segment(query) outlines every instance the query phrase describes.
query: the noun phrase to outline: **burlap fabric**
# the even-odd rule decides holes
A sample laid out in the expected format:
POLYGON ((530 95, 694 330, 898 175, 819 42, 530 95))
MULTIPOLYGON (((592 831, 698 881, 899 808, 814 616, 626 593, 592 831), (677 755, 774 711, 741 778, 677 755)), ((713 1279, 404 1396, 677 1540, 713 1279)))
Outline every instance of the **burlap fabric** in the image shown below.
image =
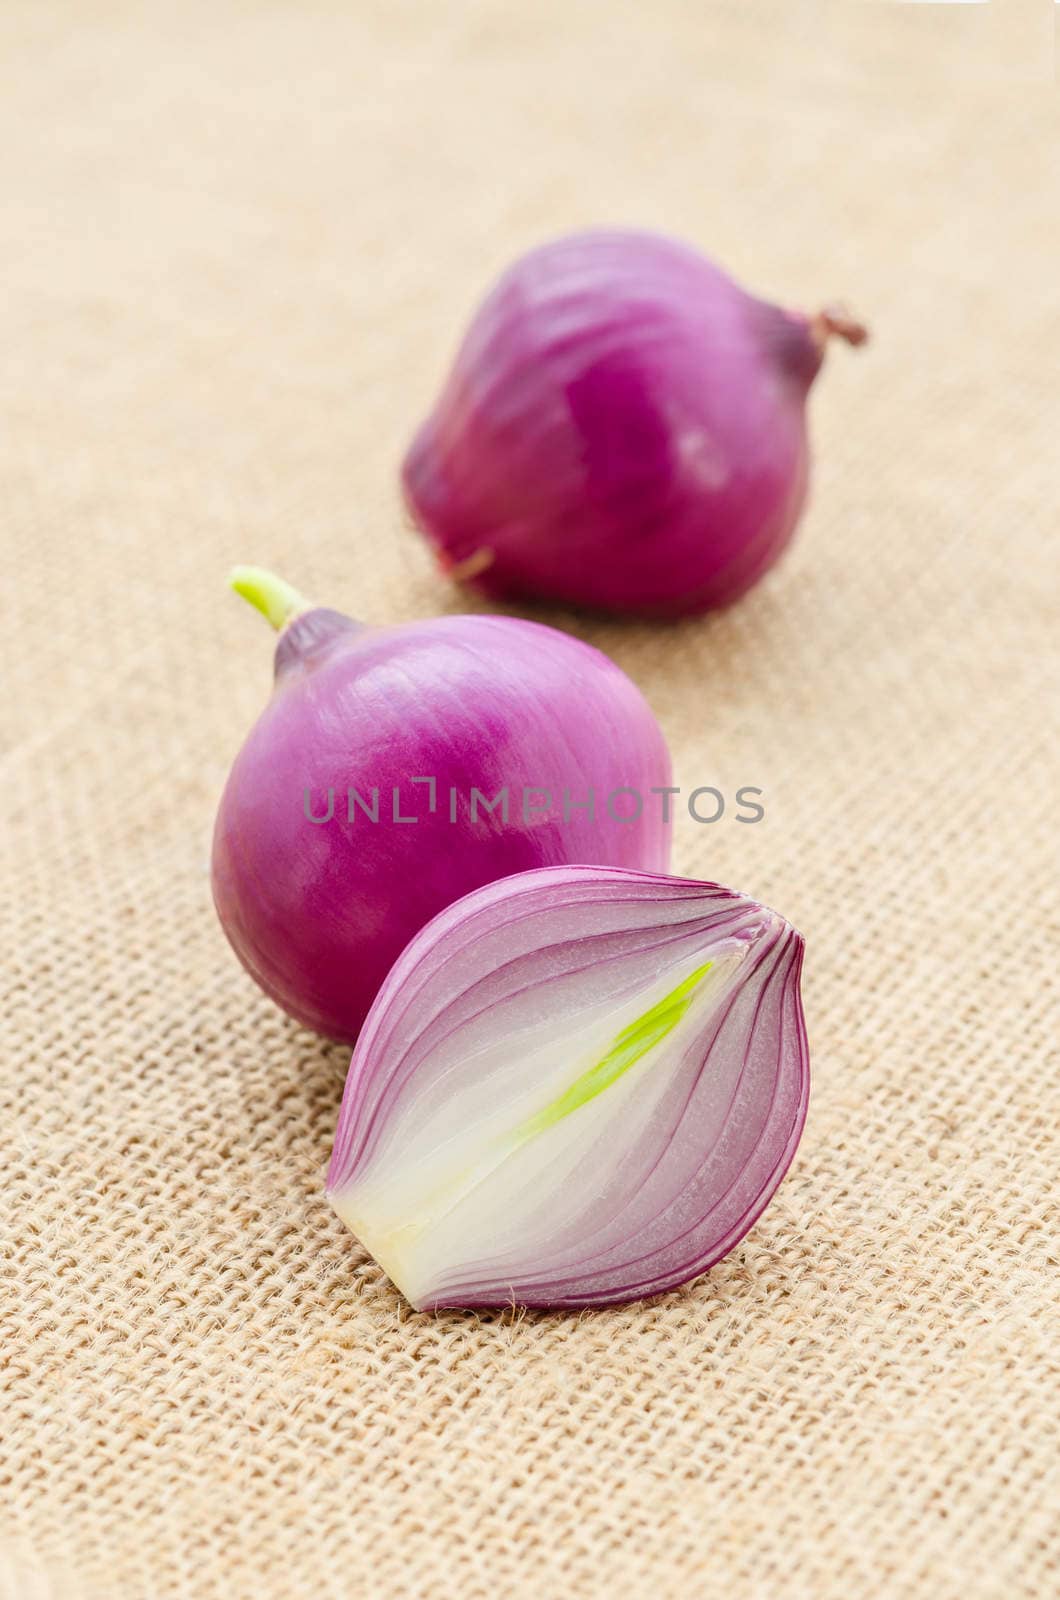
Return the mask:
POLYGON ((1047 847, 1058 794, 1047 728, 1056 664, 1058 228, 1051 20, 1046 6, 476 4, 52 6, 8 0, 0 11, 2 191, 4 942, 0 1592, 8 1600, 358 1600, 460 1597, 1045 1597, 1057 1593, 1057 1366, 1048 1265, 1057 1146, 1055 874, 1047 847), (764 788, 765 823, 678 826, 675 867, 753 891, 803 928, 815 1091, 803 1147, 775 1202, 732 1256, 683 1293, 594 1315, 412 1315, 326 1207, 321 1183, 348 1056, 281 1017, 239 970, 211 913, 207 864, 212 814, 229 761, 268 691, 271 637, 223 587, 234 560, 270 563, 319 598, 380 621, 465 608, 402 522, 394 469, 476 296, 510 255, 557 230, 598 220, 648 222, 697 240, 762 292, 799 304, 848 294, 875 326, 870 351, 832 353, 813 402, 817 487, 796 550, 758 591, 726 615, 667 628, 548 617, 603 646, 639 680, 668 731, 680 782, 764 788))

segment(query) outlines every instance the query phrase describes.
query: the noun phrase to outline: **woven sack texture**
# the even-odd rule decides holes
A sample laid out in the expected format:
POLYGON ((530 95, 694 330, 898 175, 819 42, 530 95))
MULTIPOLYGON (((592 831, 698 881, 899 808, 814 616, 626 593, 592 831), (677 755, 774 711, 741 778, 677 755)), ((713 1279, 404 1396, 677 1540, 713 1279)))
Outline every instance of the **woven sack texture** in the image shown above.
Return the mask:
POLYGON ((3 951, 0 1237, 0 1595, 6 1600, 341 1600, 571 1596, 1044 1600, 1059 1589, 1055 1251, 1057 1140, 1056 676, 1060 209, 1052 25, 1047 4, 465 3, 191 0, 182 6, 6 0, 0 11, 2 502, 3 951), (642 223, 691 238, 765 296, 806 307, 845 294, 874 326, 868 351, 832 351, 811 403, 817 462, 812 505, 789 557, 728 613, 666 627, 531 612, 600 645, 640 682, 666 729, 681 784, 764 789, 761 825, 678 823, 674 869, 745 888, 802 928, 815 1090, 803 1145, 775 1201, 731 1257, 684 1291, 595 1315, 414 1315, 327 1208, 321 1185, 349 1053, 298 1029, 259 994, 229 952, 209 902, 209 829, 228 765, 270 688, 270 635, 223 587, 232 562, 271 564, 316 598, 380 622, 469 609, 403 522, 395 470, 477 297, 514 253, 587 222, 642 223))

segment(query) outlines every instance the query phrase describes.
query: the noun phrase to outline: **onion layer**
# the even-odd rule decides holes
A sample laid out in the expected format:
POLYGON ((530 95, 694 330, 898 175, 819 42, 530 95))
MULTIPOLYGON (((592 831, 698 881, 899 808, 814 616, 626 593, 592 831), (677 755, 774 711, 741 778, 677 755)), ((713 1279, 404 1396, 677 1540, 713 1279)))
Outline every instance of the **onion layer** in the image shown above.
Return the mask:
POLYGON ((808 1097, 808 1055, 799 984, 804 942, 777 913, 718 885, 631 871, 575 866, 527 872, 472 893, 443 912, 415 938, 390 972, 376 1000, 351 1061, 328 1178, 331 1204, 415 1307, 588 1306, 653 1295, 696 1276, 731 1249, 759 1216, 787 1169, 801 1134, 808 1097))

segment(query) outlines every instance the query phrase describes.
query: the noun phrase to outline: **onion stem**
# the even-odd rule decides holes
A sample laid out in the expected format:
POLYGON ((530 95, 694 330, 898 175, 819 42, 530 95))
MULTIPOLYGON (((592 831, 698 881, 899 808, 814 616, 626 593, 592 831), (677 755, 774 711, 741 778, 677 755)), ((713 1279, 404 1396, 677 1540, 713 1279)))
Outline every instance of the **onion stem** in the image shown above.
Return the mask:
POLYGON ((268 570, 252 566, 236 566, 229 575, 229 582, 232 589, 252 604, 277 631, 281 631, 295 616, 311 608, 311 603, 294 588, 268 570))
POLYGON ((820 350, 824 349, 830 337, 839 337, 854 348, 868 342, 869 332, 868 327, 842 305, 829 305, 810 318, 811 333, 820 350))

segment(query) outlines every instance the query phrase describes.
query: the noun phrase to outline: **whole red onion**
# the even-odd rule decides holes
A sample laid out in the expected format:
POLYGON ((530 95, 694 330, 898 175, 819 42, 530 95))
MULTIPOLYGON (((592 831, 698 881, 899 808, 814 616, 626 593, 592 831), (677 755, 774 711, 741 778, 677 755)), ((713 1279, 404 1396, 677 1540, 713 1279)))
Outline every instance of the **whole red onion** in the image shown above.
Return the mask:
POLYGON ((213 842, 213 895, 222 924, 240 960, 270 996, 300 1021, 333 1037, 353 1040, 386 973, 411 937, 434 915, 471 890, 528 868, 575 863, 666 870, 670 845, 666 806, 651 802, 650 790, 670 784, 670 760, 661 730, 638 689, 605 655, 568 635, 528 621, 494 616, 459 616, 386 627, 366 627, 333 610, 311 607, 290 587, 258 569, 242 568, 232 581, 278 628, 274 693, 233 764, 218 812, 213 842), (635 821, 629 796, 607 799, 624 786, 645 800, 635 821))
POLYGON ((788 543, 805 502, 809 465, 804 405, 831 333, 859 345, 867 331, 840 310, 808 316, 754 298, 692 247, 652 233, 618 230, 577 233, 531 251, 503 274, 472 320, 436 407, 414 438, 402 468, 407 504, 448 570, 493 596, 538 598, 661 617, 698 612, 731 602, 761 577, 788 543))

